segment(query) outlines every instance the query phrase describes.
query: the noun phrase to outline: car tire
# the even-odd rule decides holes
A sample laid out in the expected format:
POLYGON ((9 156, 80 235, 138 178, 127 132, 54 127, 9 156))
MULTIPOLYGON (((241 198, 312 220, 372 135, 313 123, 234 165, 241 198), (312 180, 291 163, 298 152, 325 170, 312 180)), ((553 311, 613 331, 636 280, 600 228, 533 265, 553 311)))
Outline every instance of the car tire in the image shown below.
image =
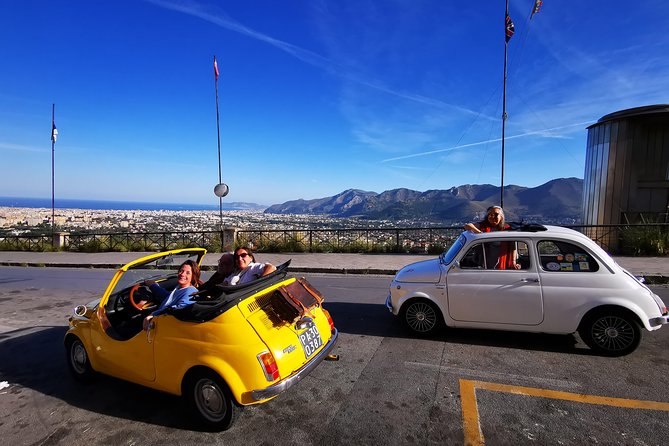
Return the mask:
POLYGON ((87 351, 82 341, 77 336, 73 336, 68 339, 66 345, 66 356, 68 367, 72 375, 76 380, 84 382, 90 381, 94 377, 95 373, 91 366, 87 351))
POLYGON ((596 312, 586 317, 581 324, 578 331, 581 338, 590 348, 600 354, 607 356, 621 356, 626 355, 634 351, 640 343, 642 335, 641 327, 636 319, 630 313, 613 309, 596 312))
POLYGON ((407 329, 416 334, 423 336, 429 336, 435 334, 441 327, 443 323, 443 317, 437 305, 426 299, 412 299, 403 305, 401 311, 401 319, 407 329))
POLYGON ((238 416, 242 409, 234 399, 227 385, 221 377, 212 371, 198 371, 187 378, 184 394, 194 416, 201 423, 205 429, 213 431, 222 431, 230 428, 238 416))

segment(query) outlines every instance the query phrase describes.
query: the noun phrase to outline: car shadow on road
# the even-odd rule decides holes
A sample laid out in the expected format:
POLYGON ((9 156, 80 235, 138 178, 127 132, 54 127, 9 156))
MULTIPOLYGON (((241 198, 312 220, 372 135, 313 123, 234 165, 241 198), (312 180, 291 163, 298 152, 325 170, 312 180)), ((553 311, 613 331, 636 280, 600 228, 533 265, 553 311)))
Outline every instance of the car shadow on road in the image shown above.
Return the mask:
MULTIPOLYGON (((592 351, 579 343, 576 335, 570 334, 565 335, 553 334, 473 329, 455 328, 447 328, 441 330, 429 339, 451 343, 488 346, 563 353, 592 355, 592 351)), ((338 330, 342 333, 373 336, 421 339, 421 336, 411 332, 403 326, 399 318, 391 314, 383 304, 368 304, 333 302, 327 302, 324 306, 330 312, 338 330)))
MULTIPOLYGON (((198 430, 198 426, 190 419, 180 398, 144 387, 102 375, 97 375, 92 383, 85 384, 75 381, 68 373, 63 339, 67 326, 46 326, 12 331, 0 334, 0 381, 7 381, 9 385, 7 392, 20 393, 22 387, 59 399, 72 406, 91 412, 155 425, 187 430, 198 430)), ((571 335, 554 335, 459 329, 447 329, 431 338, 449 343, 482 345, 530 350, 561 352, 573 354, 590 354, 589 350, 575 347, 576 339, 571 335)), ((390 314, 384 305, 330 302, 325 305, 330 312, 340 333, 401 338, 418 338, 403 327, 398 319, 390 314)))
POLYGON ((51 326, 17 330, 0 334, 0 381, 8 381, 9 387, 4 391, 12 393, 20 393, 22 387, 59 399, 70 405, 92 412, 172 428, 193 430, 198 428, 193 424, 189 424, 190 418, 178 397, 102 375, 96 375, 92 383, 79 383, 70 376, 67 366, 63 341, 67 326, 51 326))

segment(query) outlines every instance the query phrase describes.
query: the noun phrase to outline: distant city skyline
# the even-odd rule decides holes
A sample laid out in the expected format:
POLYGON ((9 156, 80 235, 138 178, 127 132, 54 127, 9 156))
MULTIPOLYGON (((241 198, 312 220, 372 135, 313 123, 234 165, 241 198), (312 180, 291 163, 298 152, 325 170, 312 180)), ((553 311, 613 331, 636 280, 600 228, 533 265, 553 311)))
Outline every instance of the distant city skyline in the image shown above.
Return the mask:
MULTIPOLYGON (((403 2, 317 1, 270 2, 266 1, 158 0, 95 2, 76 0, 69 2, 12 2, 3 8, 0 85, 0 153, 4 167, 0 180, 0 196, 50 198, 51 192, 51 106, 55 103, 56 198, 72 199, 218 205, 212 189, 218 180, 216 120, 213 56, 217 57, 223 181, 231 187, 225 202, 246 202, 264 205, 332 196, 350 188, 378 192, 400 188, 422 191, 471 184, 499 184, 504 34, 504 1, 403 2)), ((505 183, 533 188, 554 178, 583 177, 587 127, 605 115, 626 108, 668 102, 669 80, 669 4, 653 0, 635 3, 612 1, 544 0, 541 11, 529 20, 534 0, 510 0, 509 14, 515 23, 515 35, 509 40, 505 183)))

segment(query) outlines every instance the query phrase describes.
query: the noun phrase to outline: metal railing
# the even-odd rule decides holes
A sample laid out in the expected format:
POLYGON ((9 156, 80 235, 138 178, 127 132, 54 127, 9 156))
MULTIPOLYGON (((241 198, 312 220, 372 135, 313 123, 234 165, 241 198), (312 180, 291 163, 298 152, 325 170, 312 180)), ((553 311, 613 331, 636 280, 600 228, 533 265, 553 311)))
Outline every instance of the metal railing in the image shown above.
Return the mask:
POLYGON ((53 243, 51 235, 33 235, 31 236, 0 236, 0 249, 7 251, 48 251, 53 250, 53 243))
POLYGON ((236 246, 248 245, 261 252, 278 252, 282 251, 301 252, 394 252, 437 253, 443 251, 462 231, 462 227, 458 226, 451 227, 397 228, 321 229, 286 230, 240 230, 236 232, 236 246))
MULTIPOLYGON (((57 235, 0 235, 0 250, 33 251, 59 250, 85 252, 122 251, 161 251, 169 249, 188 247, 202 247, 214 252, 229 250, 236 246, 249 246, 260 252, 311 252, 404 253, 440 253, 463 231, 461 226, 445 227, 392 228, 314 229, 286 229, 230 230, 230 236, 226 238, 222 231, 155 232, 83 233, 59 233, 60 242, 56 243, 57 235)), ((639 255, 669 255, 669 223, 646 224, 608 225, 584 225, 566 226, 584 233, 612 254, 639 255)))
POLYGON ((612 254, 639 255, 669 255, 669 223, 645 223, 643 224, 605 225, 578 225, 564 226, 583 233, 592 239, 606 251, 612 254))
POLYGON ((101 251, 162 251, 172 249, 190 247, 203 247, 213 251, 221 247, 220 234, 216 231, 184 232, 169 232, 125 233, 81 234, 70 234, 66 239, 64 249, 70 251, 92 252, 101 251))

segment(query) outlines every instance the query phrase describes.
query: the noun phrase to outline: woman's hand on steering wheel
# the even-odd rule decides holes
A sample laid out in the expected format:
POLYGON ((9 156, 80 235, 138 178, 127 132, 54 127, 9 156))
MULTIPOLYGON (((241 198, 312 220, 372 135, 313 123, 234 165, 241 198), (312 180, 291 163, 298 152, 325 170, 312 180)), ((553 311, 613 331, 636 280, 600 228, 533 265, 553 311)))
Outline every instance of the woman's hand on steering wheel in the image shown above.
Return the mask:
POLYGON ((132 306, 139 311, 142 311, 153 306, 153 304, 150 299, 146 299, 145 297, 150 297, 152 294, 146 283, 150 281, 146 281, 145 280, 144 284, 140 283, 135 284, 130 290, 129 295, 129 299, 132 306), (141 286, 144 289, 138 294, 142 294, 143 296, 135 295, 141 286))

